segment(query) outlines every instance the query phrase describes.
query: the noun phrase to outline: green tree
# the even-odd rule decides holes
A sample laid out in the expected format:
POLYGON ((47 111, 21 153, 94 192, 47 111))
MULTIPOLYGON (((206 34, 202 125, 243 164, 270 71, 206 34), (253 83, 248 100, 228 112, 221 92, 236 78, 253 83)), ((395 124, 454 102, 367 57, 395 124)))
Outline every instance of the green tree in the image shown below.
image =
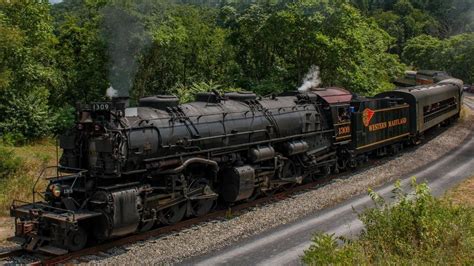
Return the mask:
POLYGON ((274 92, 296 88, 299 84, 311 65, 320 65, 322 81, 326 85, 334 85, 343 86, 360 93, 373 93, 379 90, 384 90, 391 87, 389 81, 402 71, 403 67, 398 61, 396 56, 386 53, 394 41, 373 22, 365 18, 354 8, 343 1, 330 2, 322 1, 299 1, 283 7, 253 5, 241 14, 236 16, 234 21, 225 20, 233 28, 230 42, 237 48, 237 59, 242 69, 243 75, 239 85, 245 88, 256 90, 261 93, 274 92))
POLYGON ((452 75, 461 79, 466 83, 470 84, 474 84, 474 33, 469 34, 463 34, 454 36, 444 41, 444 48, 441 52, 440 60, 439 61, 439 65, 452 75))
POLYGON ((106 44, 101 32, 102 18, 100 10, 104 5, 105 1, 68 1, 54 6, 55 22, 55 30, 58 41, 56 48, 58 52, 57 59, 57 65, 62 76, 62 82, 60 87, 51 94, 51 104, 56 107, 62 107, 65 102, 72 106, 77 102, 89 102, 104 97, 105 91, 108 86, 106 44))
POLYGON ((226 43, 228 31, 216 25, 216 13, 212 10, 186 6, 176 6, 166 15, 146 26, 152 38, 151 45, 142 56, 139 63, 139 69, 134 84, 134 95, 139 98, 145 95, 169 92, 172 88, 180 84, 186 86, 196 82, 213 80, 221 84, 231 84, 234 73, 238 71, 238 67, 233 60, 234 56, 232 47, 226 43))
POLYGON ((427 35, 420 35, 408 41, 404 49, 403 54, 403 58, 406 63, 410 65, 415 66, 420 69, 435 69, 439 68, 438 63, 440 61, 436 59, 441 55, 442 45, 442 41, 434 37, 427 35))
POLYGON ((446 71, 452 75, 463 80, 467 83, 474 83, 474 57, 472 56, 474 53, 474 34, 464 34, 454 36, 448 39, 442 40, 426 35, 421 35, 408 41, 403 52, 403 60, 408 64, 420 69, 437 69, 446 71))
POLYGON ((7 34, 1 37, 14 41, 10 43, 0 42, 2 78, 2 92, 0 96, 0 135, 11 134, 28 138, 34 138, 46 135, 50 128, 48 99, 50 89, 58 87, 60 83, 60 77, 55 67, 55 57, 56 53, 54 49, 57 40, 53 34, 52 20, 49 12, 50 6, 48 1, 1 1, 0 6, 1 29, 7 34))
POLYGON ((413 37, 423 34, 428 34, 434 36, 438 36, 440 31, 440 26, 437 20, 428 13, 414 7, 409 0, 398 0, 389 11, 375 10, 372 15, 379 25, 393 37, 396 39, 396 45, 392 47, 391 52, 401 55, 401 54, 406 42, 413 37))

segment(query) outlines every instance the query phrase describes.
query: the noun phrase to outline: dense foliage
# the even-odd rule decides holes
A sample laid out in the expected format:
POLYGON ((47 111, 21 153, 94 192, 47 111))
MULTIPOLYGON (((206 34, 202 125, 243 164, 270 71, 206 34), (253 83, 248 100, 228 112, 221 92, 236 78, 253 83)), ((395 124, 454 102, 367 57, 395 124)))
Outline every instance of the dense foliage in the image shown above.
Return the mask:
POLYGON ((469 82, 474 82, 473 59, 474 28, 473 3, 469 0, 351 0, 248 0, 244 1, 226 0, 66 0, 52 6, 47 0, 0 1, 0 137, 11 142, 22 142, 61 132, 70 125, 73 119, 73 107, 78 102, 87 102, 104 99, 107 87, 112 86, 122 95, 131 95, 134 100, 146 95, 164 93, 176 93, 189 100, 192 92, 207 88, 238 88, 254 91, 262 95, 296 89, 312 66, 319 66, 323 86, 343 86, 357 93, 371 94, 391 88, 390 81, 407 67, 442 69, 469 82))
POLYGON ((456 77, 462 77, 465 82, 469 84, 474 83, 474 33, 457 35, 443 40, 427 35, 421 35, 409 40, 406 45, 403 52, 403 59, 411 65, 415 65, 423 69, 444 69, 449 73, 456 77))
POLYGON ((414 194, 407 194, 401 190, 399 184, 395 188, 395 197, 397 201, 395 205, 387 203, 375 193, 370 193, 376 207, 368 210, 360 215, 364 228, 359 238, 353 241, 341 239, 345 245, 339 245, 333 235, 321 234, 316 235, 310 248, 306 250, 302 261, 310 265, 367 265, 371 264, 410 265, 471 265, 474 261, 474 209, 470 207, 455 206, 449 202, 434 198, 425 184, 418 185, 413 181, 414 194))
POLYGON ((58 87, 58 70, 55 66, 56 52, 53 46, 58 42, 53 33, 52 19, 49 10, 49 4, 45 2, 21 1, 0 1, 0 29, 1 33, 0 52, 0 134, 19 135, 19 138, 34 138, 43 136, 49 132, 51 124, 48 118, 49 99, 50 91, 58 87))

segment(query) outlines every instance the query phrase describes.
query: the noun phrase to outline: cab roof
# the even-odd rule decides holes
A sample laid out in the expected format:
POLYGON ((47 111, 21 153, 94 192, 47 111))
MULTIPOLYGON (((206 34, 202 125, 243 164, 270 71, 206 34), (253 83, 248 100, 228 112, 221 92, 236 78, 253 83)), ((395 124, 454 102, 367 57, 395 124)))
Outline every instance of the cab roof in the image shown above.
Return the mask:
POLYGON ((329 104, 346 103, 350 102, 352 100, 353 96, 350 92, 342 88, 338 87, 328 87, 326 88, 316 88, 311 90, 312 93, 316 94, 329 104))

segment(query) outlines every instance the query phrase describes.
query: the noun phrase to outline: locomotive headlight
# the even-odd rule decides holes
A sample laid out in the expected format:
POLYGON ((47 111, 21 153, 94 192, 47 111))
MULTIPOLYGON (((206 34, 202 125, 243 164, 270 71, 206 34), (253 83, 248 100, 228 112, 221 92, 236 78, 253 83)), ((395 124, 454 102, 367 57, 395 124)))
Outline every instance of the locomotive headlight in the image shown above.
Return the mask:
POLYGON ((77 128, 78 130, 82 130, 84 128, 83 124, 77 124, 77 128))
POLYGON ((96 124, 94 127, 95 131, 100 131, 101 130, 101 126, 96 124))
POLYGON ((61 196, 61 187, 58 185, 53 185, 50 187, 52 195, 57 198, 61 196))

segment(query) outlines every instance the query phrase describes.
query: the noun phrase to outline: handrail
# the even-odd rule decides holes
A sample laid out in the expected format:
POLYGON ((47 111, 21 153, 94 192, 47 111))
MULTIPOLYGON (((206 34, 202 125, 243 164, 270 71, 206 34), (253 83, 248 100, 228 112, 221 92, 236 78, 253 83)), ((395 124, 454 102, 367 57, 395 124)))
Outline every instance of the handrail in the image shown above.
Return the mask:
POLYGON ((61 174, 61 170, 67 170, 76 171, 78 172, 70 176, 76 175, 71 188, 74 186, 78 177, 83 176, 81 175, 89 170, 84 169, 65 167, 58 165, 56 166, 48 166, 43 168, 36 180, 33 186, 32 191, 33 204, 36 204, 36 194, 39 194, 43 199, 44 200, 45 199, 42 195, 41 193, 36 191, 36 188, 40 179, 45 175, 46 170, 51 169, 57 169, 56 173, 56 177, 46 178, 46 180, 54 179, 54 178, 58 179, 64 175, 59 175, 60 172, 61 174))
POLYGON ((48 167, 44 167, 40 173, 40 174, 37 178, 33 186, 32 190, 33 204, 37 203, 36 202, 35 196, 36 194, 36 187, 40 179, 44 174, 47 169, 50 169, 57 168, 57 166, 46 166, 48 167))

